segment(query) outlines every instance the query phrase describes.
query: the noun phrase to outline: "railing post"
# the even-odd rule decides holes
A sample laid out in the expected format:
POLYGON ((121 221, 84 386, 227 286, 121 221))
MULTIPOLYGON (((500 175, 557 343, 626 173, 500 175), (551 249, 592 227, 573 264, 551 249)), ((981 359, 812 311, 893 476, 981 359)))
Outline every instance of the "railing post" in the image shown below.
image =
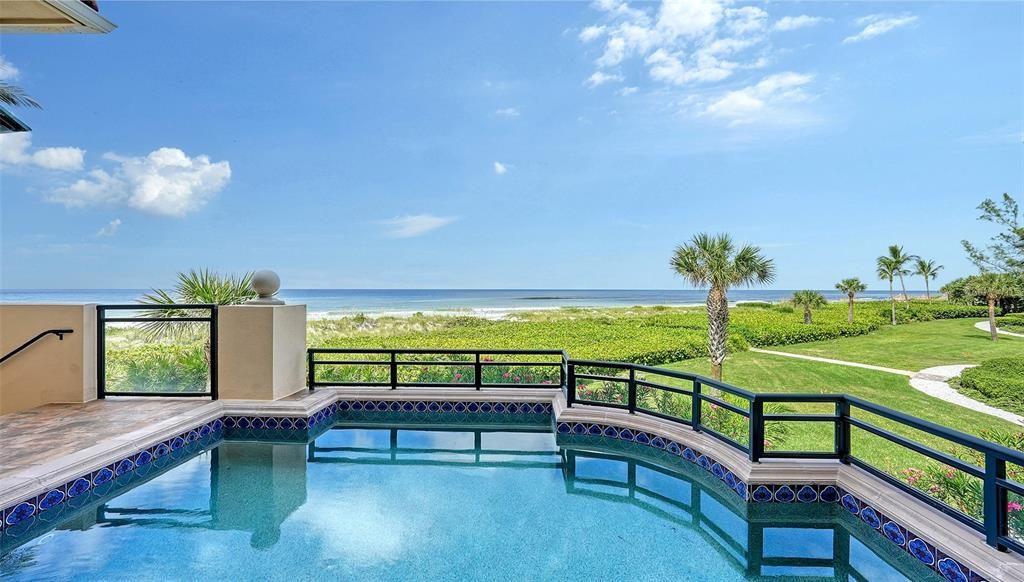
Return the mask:
POLYGON ((97 341, 96 345, 97 355, 97 399, 105 399, 106 394, 105 385, 105 308, 101 305, 97 305, 97 320, 96 324, 97 330, 97 341))
POLYGON ((482 390, 482 372, 481 355, 478 351, 475 355, 475 361, 474 370, 475 384, 476 390, 482 390))
POLYGON ((567 381, 566 385, 567 391, 567 407, 571 407, 576 400, 576 382, 575 365, 571 363, 567 363, 567 381))
POLYGON ((314 354, 313 349, 307 349, 307 372, 308 378, 307 383, 309 391, 315 390, 316 380, 314 354))
POLYGON ((559 376, 560 385, 564 390, 567 385, 568 370, 567 372, 568 364, 568 360, 567 356, 563 351, 562 355, 562 359, 560 369, 560 378, 559 376))
POLYGON ((219 397, 218 378, 218 307, 215 303, 210 309, 210 362, 209 366, 210 380, 210 394, 211 400, 217 401, 219 397))
POLYGON ((628 402, 629 413, 634 414, 636 410, 637 392, 637 388, 634 369, 630 367, 629 371, 628 392, 627 396, 628 402))
POLYGON ((697 432, 701 432, 701 414, 702 410, 701 389, 701 382, 697 380, 693 380, 692 386, 691 405, 691 422, 693 430, 697 432))
POLYGON ((1007 534, 1007 495, 1006 490, 998 486, 997 480, 1006 478, 1006 462, 991 452, 985 452, 985 474, 983 488, 984 495, 983 499, 984 527, 987 544, 1001 551, 1006 551, 1006 546, 1000 542, 1000 538, 1007 534))
POLYGON ((748 445, 750 462, 755 462, 759 461, 764 452, 764 421, 763 414, 764 402, 755 396, 750 402, 749 433, 749 441, 748 445))
POLYGON ((841 463, 850 464, 851 448, 851 426, 849 422, 850 414, 850 408, 849 401, 844 397, 840 397, 836 402, 836 411, 837 421, 835 425, 835 452, 841 463))
POLYGON ((397 352, 392 351, 390 355, 390 364, 389 368, 390 372, 390 382, 392 390, 397 389, 398 384, 397 357, 397 352))

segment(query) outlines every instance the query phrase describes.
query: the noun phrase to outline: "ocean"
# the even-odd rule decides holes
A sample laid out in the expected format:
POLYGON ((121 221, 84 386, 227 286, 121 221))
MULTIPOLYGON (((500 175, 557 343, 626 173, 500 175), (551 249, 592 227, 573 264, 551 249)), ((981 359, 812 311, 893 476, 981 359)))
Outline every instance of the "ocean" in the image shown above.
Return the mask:
MULTIPOLYGON (((507 289, 284 289, 278 294, 286 303, 306 303, 311 317, 339 317, 360 313, 368 315, 410 315, 416 313, 462 313, 487 317, 500 317, 510 312, 568 307, 625 307, 637 305, 662 305, 673 306, 702 305, 706 297, 706 290, 659 290, 507 289)), ((86 303, 117 304, 134 303, 147 289, 34 289, 30 290, 0 290, 0 303, 86 303)), ((779 302, 790 297, 794 290, 750 289, 734 289, 729 294, 730 302, 757 301, 779 302)), ((888 290, 861 292, 860 299, 887 299, 888 290)), ((828 300, 845 300, 845 295, 835 290, 820 290, 828 300)), ((924 294, 916 291, 907 291, 913 295, 924 294)))

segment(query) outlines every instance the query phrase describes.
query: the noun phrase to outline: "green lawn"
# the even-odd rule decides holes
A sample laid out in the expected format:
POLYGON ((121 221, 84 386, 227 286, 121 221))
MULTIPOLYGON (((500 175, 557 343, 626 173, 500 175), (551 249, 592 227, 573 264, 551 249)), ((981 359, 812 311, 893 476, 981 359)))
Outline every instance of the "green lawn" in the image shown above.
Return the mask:
POLYGON ((992 342, 988 334, 974 328, 975 319, 955 319, 951 320, 939 320, 882 328, 868 335, 775 347, 774 350, 851 361, 914 371, 937 365, 979 363, 988 359, 1002 357, 1024 357, 1024 338, 1002 337, 996 342, 992 342))
MULTIPOLYGON (((978 434, 983 430, 1020 431, 1021 427, 1005 421, 932 398, 911 388, 907 377, 889 373, 749 352, 729 356, 724 367, 724 379, 729 383, 757 392, 848 393, 882 405, 968 433, 978 434)), ((922 456, 854 428, 853 453, 895 474, 906 467, 922 467, 926 462, 922 456)), ((831 425, 820 423, 790 423, 790 434, 775 449, 796 450, 831 450, 833 435, 831 425)), ((880 418, 854 412, 859 416, 890 430, 941 450, 949 450, 949 443, 941 439, 903 427, 880 418)), ((705 359, 694 359, 676 363, 666 367, 708 375, 710 367, 705 359)), ((794 412, 831 413, 830 406, 822 405, 788 405, 794 412)), ((873 336, 866 338, 848 338, 837 340, 838 347, 873 336)), ((917 327, 944 322, 913 324, 917 327)))

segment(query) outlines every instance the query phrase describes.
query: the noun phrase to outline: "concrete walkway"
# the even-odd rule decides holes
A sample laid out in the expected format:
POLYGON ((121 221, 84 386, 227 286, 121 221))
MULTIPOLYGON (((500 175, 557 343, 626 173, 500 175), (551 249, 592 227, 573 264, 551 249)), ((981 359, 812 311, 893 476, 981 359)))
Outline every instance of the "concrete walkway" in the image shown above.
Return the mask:
POLYGON ((944 401, 1006 420, 1024 426, 1024 417, 999 409, 968 397, 952 388, 947 381, 958 376, 965 369, 974 366, 961 364, 932 367, 916 372, 840 360, 753 348, 752 352, 866 369, 901 375, 910 377, 910 386, 925 394, 944 401))
POLYGON ((754 352, 820 362, 867 369, 911 377, 915 374, 913 371, 903 370, 867 364, 812 356, 753 348, 749 350, 754 352))
MULTIPOLYGON (((986 333, 990 333, 990 327, 988 321, 983 321, 975 324, 974 327, 986 333)), ((1024 338, 1024 334, 1020 333, 1011 332, 1002 330, 997 328, 997 334, 1014 337, 1024 338)))

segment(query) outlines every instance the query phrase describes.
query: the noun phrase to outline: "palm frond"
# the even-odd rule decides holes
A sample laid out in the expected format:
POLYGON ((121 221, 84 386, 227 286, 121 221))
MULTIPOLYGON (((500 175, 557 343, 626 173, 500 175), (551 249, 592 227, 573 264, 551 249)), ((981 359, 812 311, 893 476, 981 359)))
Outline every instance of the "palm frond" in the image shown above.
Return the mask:
POLYGON ((31 97, 21 88, 7 83, 0 82, 0 102, 11 106, 28 107, 42 109, 41 105, 31 97))

